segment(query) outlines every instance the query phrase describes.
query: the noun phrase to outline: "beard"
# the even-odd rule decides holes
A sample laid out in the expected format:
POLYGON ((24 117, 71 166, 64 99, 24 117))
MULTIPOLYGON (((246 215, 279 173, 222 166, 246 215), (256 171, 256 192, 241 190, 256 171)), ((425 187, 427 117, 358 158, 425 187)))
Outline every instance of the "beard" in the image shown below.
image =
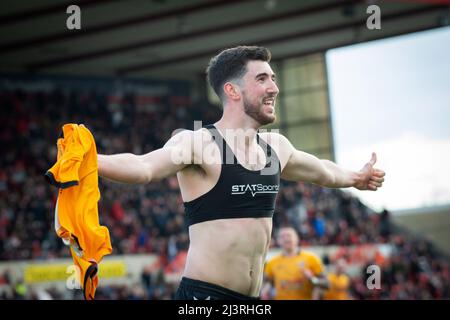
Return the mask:
POLYGON ((244 95, 243 99, 244 109, 245 113, 256 121, 262 126, 269 124, 274 122, 276 118, 275 114, 270 114, 270 115, 264 112, 264 105, 262 100, 260 104, 250 102, 244 95))

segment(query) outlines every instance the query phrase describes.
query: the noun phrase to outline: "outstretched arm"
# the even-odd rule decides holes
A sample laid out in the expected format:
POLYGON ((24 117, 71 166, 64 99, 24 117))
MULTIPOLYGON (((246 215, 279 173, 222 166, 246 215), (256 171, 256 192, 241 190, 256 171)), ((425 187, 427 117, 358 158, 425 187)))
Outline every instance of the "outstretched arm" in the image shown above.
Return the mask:
POLYGON ((357 171, 353 171, 345 169, 328 160, 323 160, 319 159, 313 155, 303 152, 294 148, 287 138, 281 136, 281 142, 280 146, 287 155, 287 162, 282 172, 282 178, 294 181, 303 181, 312 183, 331 188, 337 188, 354 187, 360 190, 369 190, 376 191, 383 184, 385 175, 384 171, 374 168, 376 161, 376 155, 374 152, 369 162, 365 164, 361 170, 357 171))
POLYGON ((193 151, 192 147, 193 131, 186 130, 170 138, 163 148, 158 149, 143 155, 137 155, 129 153, 116 154, 112 155, 104 155, 98 154, 98 168, 99 176, 117 182, 132 184, 142 184, 160 180, 174 174, 193 162, 193 151))

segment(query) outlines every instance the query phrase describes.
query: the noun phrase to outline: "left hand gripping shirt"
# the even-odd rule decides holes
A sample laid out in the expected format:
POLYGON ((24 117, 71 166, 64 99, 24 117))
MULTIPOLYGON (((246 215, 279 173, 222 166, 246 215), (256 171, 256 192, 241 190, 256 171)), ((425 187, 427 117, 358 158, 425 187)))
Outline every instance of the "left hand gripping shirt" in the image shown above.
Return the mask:
POLYGON ((55 229, 57 234, 70 249, 74 263, 80 270, 80 282, 85 299, 89 300, 94 299, 96 289, 98 285, 98 265, 104 256, 110 254, 112 249, 108 228, 99 225, 98 208, 98 202, 100 198, 100 192, 98 186, 98 174, 97 153, 94 139, 90 131, 84 125, 70 124, 65 124, 62 129, 62 137, 57 140, 57 161, 45 174, 47 181, 59 188, 58 198, 55 210, 55 229))

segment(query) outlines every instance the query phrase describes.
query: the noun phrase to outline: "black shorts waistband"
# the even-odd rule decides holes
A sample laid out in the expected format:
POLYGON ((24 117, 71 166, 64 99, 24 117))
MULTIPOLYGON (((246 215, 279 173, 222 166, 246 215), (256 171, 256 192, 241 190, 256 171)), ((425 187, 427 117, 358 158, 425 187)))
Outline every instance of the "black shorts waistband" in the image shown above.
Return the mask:
POLYGON ((251 297, 218 285, 203 281, 189 278, 183 276, 180 283, 180 287, 190 287, 194 289, 200 289, 209 292, 214 293, 217 295, 222 296, 226 299, 235 300, 259 300, 259 297, 251 297))

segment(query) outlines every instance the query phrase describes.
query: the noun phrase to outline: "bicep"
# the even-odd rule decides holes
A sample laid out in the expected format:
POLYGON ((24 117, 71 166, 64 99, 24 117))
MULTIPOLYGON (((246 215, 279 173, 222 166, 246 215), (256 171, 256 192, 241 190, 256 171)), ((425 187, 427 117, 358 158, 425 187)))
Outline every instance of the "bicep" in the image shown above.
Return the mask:
POLYGON ((293 149, 293 150, 282 173, 281 177, 284 179, 294 181, 302 181, 314 183, 319 184, 328 178, 329 173, 322 161, 315 156, 299 150, 293 149))
POLYGON ((272 148, 276 150, 278 156, 281 163, 281 178, 286 180, 295 181, 301 181, 324 185, 333 180, 333 175, 327 168, 322 160, 319 159, 315 156, 305 152, 296 149, 286 137, 278 133, 261 133, 260 136, 264 138, 266 142, 270 144, 272 148))
POLYGON ((192 142, 193 132, 187 130, 174 136, 168 140, 164 147, 153 151, 144 155, 140 156, 147 169, 151 172, 151 181, 158 181, 174 174, 181 170, 193 162, 193 153, 192 142))

